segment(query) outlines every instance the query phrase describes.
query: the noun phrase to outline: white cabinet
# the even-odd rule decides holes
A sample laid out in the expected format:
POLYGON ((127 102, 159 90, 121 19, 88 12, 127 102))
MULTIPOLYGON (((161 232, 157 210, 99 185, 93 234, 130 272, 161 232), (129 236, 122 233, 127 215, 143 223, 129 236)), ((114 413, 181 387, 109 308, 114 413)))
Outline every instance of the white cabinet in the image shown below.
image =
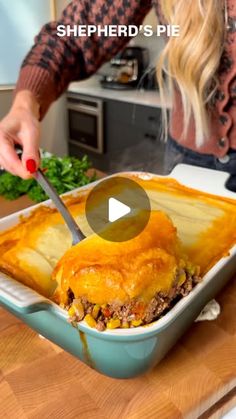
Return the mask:
POLYGON ((144 20, 143 25, 151 25, 153 29, 153 31, 156 27, 158 23, 156 12, 153 7, 150 12, 147 15, 144 20))

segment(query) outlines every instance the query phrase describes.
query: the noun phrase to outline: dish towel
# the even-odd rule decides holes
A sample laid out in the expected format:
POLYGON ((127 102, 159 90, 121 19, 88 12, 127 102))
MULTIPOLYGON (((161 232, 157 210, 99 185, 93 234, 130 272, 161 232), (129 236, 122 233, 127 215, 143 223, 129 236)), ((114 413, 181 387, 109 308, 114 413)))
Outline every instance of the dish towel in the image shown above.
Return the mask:
POLYGON ((214 299, 207 303, 206 305, 201 312, 195 321, 195 322, 209 320, 207 321, 215 320, 219 315, 221 311, 221 309, 219 303, 214 299))

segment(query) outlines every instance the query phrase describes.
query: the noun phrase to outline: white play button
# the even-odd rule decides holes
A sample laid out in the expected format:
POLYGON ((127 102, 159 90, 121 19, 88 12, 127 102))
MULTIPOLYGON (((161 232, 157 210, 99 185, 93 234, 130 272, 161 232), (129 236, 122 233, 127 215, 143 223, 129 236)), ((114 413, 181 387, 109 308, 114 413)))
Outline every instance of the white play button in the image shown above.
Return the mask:
POLYGON ((120 201, 114 198, 109 198, 108 205, 108 218, 109 222, 113 222, 117 220, 130 213, 131 212, 131 208, 120 201))
POLYGON ((106 240, 114 242, 121 242, 130 240, 139 234, 144 229, 148 222, 151 210, 150 202, 146 191, 135 181, 123 176, 113 176, 109 178, 99 181, 95 187, 91 189, 86 199, 85 212, 87 221, 93 232, 106 240))

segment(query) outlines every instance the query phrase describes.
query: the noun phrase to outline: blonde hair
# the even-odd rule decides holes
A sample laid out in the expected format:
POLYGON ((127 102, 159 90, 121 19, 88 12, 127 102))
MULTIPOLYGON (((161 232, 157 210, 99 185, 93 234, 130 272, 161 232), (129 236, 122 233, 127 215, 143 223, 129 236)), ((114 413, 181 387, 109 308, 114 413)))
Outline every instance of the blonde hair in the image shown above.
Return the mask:
MULTIPOLYGON (((166 45, 159 58, 157 66, 157 76, 160 88, 161 98, 164 102, 165 92, 163 77, 163 71, 168 75, 168 89, 172 94, 172 106, 174 106, 173 90, 175 84, 179 90, 182 98, 183 110, 183 128, 182 138, 186 136, 191 116, 193 116, 195 122, 196 138, 196 145, 201 146, 209 132, 209 109, 210 101, 217 87, 218 82, 216 74, 220 61, 223 49, 224 36, 225 30, 222 0, 161 0, 161 6, 164 17, 169 24, 179 25, 180 29, 180 37, 170 37, 166 45)), ((167 134, 167 123, 166 110, 164 113, 165 137, 167 134)))

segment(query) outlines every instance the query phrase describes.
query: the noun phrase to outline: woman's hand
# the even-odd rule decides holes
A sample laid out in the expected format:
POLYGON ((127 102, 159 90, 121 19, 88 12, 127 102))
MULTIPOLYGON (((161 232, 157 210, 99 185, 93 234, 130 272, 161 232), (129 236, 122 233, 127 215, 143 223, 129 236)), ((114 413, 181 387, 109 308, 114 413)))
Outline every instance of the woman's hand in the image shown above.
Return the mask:
POLYGON ((21 177, 24 179, 31 177, 30 173, 34 173, 39 165, 39 116, 39 105, 37 101, 30 91, 25 90, 17 93, 13 104, 9 112, 0 123, 0 166, 13 174, 21 177), (21 161, 14 148, 15 145, 19 145, 23 148, 21 161))

